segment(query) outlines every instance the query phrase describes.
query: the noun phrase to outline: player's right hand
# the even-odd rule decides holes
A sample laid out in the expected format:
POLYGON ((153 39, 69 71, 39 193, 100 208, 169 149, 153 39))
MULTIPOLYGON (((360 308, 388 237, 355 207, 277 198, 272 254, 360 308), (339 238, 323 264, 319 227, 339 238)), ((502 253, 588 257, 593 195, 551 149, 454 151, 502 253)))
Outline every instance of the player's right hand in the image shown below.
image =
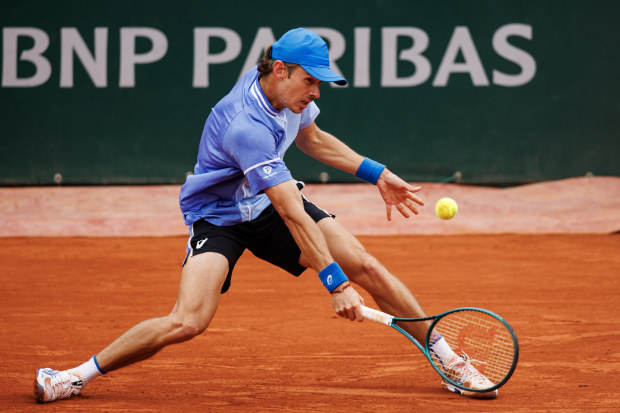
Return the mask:
MULTIPOLYGON (((364 304, 363 298, 354 289, 352 285, 351 287, 346 288, 339 293, 337 292, 332 293, 332 305, 336 313, 341 317, 346 318, 352 321, 363 321, 364 319, 361 308, 364 304)), ((349 281, 338 286, 335 291, 341 289, 349 281)))

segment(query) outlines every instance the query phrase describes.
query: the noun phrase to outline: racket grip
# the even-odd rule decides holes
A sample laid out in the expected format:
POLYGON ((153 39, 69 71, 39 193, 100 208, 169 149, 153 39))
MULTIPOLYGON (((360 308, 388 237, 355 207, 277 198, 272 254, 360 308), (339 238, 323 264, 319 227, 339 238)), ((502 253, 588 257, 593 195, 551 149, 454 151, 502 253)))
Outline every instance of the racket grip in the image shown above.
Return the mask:
POLYGON ((364 318, 375 322, 387 325, 387 326, 391 326, 394 317, 388 314, 368 307, 362 306, 362 314, 364 318))

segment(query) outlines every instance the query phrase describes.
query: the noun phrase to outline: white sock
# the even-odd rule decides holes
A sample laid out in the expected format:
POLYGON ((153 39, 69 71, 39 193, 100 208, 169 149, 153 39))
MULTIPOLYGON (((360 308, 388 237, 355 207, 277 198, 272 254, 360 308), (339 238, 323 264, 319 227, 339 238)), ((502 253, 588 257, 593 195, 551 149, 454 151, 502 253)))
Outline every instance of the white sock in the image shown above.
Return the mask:
POLYGON ((443 363, 448 363, 456 357, 458 356, 451 348, 442 335, 436 333, 431 334, 431 341, 430 350, 438 356, 443 363))
POLYGON ((100 369, 96 360, 96 354, 86 362, 75 368, 71 370, 81 377, 84 387, 93 379, 105 373, 104 371, 100 369))

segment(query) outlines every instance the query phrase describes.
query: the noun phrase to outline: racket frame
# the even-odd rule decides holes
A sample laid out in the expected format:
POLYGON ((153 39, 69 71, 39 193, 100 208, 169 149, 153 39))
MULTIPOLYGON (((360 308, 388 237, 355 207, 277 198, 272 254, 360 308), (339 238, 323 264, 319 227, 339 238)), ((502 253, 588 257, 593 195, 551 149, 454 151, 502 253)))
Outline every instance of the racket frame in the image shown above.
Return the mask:
POLYGON ((423 353, 437 373, 445 380, 457 387, 464 390, 483 393, 495 390, 502 386, 507 382, 514 372, 518 361, 519 351, 518 341, 515 333, 512 327, 500 316, 490 311, 484 309, 473 307, 463 307, 454 309, 432 316, 417 318, 408 318, 396 317, 369 307, 362 306, 364 318, 389 326, 398 331, 417 346, 419 350, 423 353), (451 314, 464 311, 472 311, 481 312, 493 317, 502 323, 510 334, 514 344, 513 359, 512 364, 508 372, 502 380, 490 388, 482 389, 471 389, 460 384, 447 377, 435 363, 430 354, 429 342, 434 327, 441 319, 451 314), (426 334, 424 346, 419 343, 415 338, 401 327, 395 324, 398 322, 413 322, 432 321, 428 329, 426 334))

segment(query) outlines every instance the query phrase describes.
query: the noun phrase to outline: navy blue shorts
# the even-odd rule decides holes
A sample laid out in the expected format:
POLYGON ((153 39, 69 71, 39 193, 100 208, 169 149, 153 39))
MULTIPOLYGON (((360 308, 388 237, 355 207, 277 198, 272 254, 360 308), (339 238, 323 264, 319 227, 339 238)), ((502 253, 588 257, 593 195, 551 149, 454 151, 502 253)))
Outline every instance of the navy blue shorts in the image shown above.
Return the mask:
MULTIPOLYGON (((235 264, 246 248, 257 257, 275 265, 287 271, 295 276, 299 276, 307 268, 298 264, 301 252, 288 228, 274 207, 270 204, 256 219, 231 226, 217 226, 202 219, 192 224, 192 234, 189 239, 185 263, 188 257, 207 252, 216 252, 225 256, 229 264, 229 271, 220 293, 224 293, 230 288, 232 273, 235 264)), ((304 210, 316 222, 328 217, 335 217, 303 198, 304 210)))

